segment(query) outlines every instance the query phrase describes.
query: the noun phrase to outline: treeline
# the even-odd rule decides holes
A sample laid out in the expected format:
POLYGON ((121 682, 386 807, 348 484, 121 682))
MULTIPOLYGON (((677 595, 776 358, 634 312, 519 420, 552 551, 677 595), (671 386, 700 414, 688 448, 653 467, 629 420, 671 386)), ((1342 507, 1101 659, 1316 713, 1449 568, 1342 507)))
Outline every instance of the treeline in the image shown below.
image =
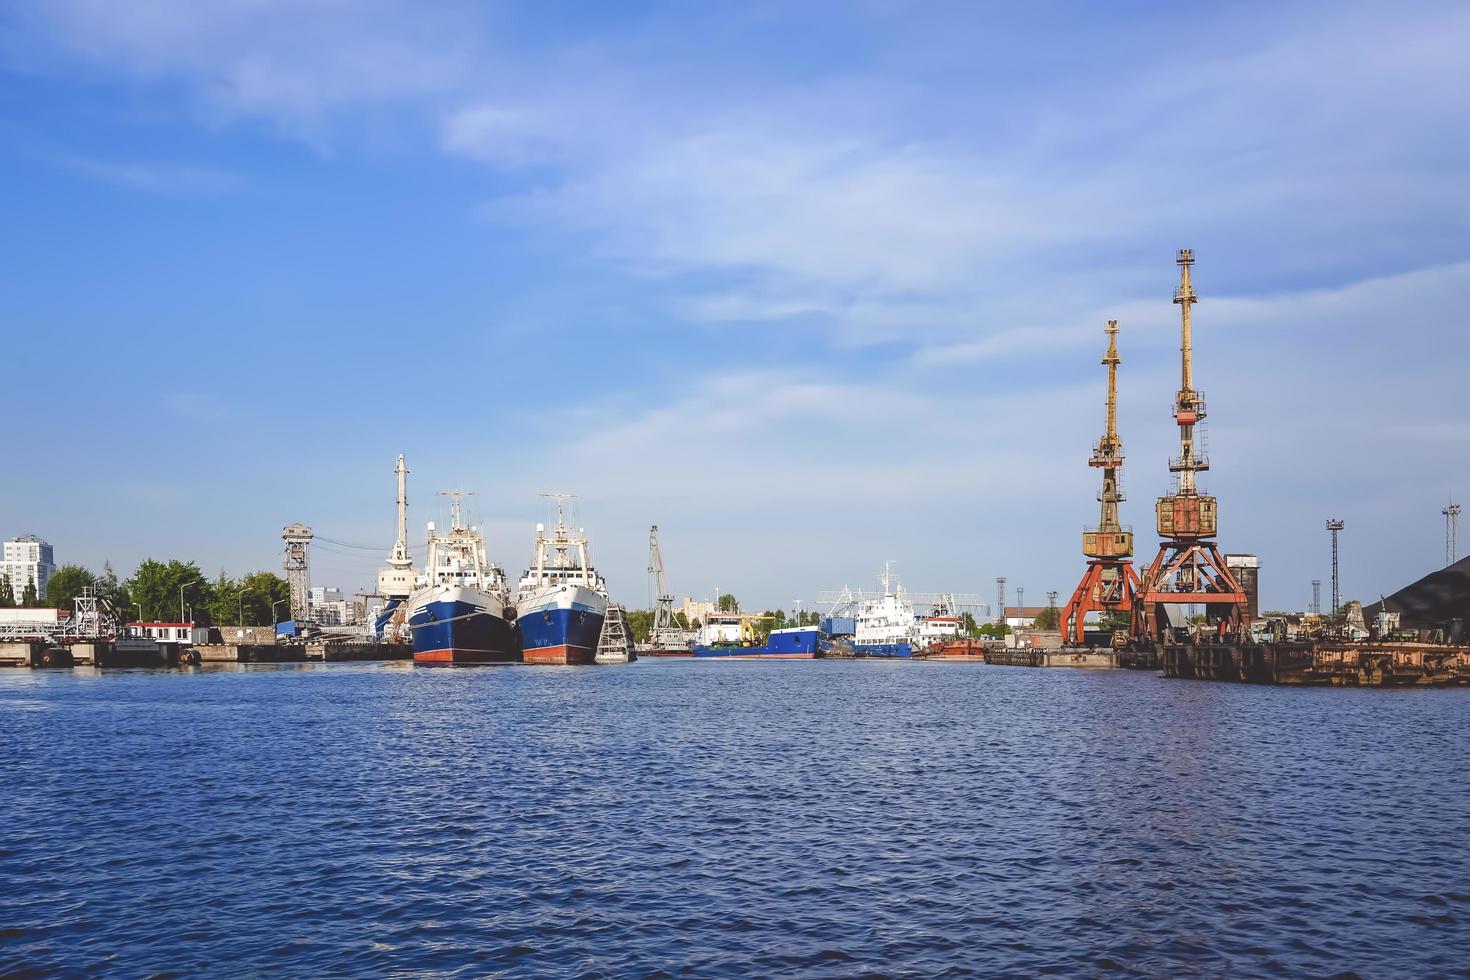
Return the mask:
MULTIPOLYGON (((25 607, 57 608, 69 613, 75 612, 75 600, 88 588, 94 588, 101 604, 123 620, 162 621, 192 621, 204 625, 269 625, 275 621, 273 610, 289 603, 289 586, 280 576, 268 571, 255 572, 238 579, 221 572, 215 580, 206 579, 196 562, 144 560, 128 579, 119 579, 109 561, 99 575, 80 565, 70 564, 59 567, 48 581, 45 601, 37 599, 33 584, 28 584, 18 603, 25 607)), ((0 576, 0 608, 18 605, 7 577, 0 576)))

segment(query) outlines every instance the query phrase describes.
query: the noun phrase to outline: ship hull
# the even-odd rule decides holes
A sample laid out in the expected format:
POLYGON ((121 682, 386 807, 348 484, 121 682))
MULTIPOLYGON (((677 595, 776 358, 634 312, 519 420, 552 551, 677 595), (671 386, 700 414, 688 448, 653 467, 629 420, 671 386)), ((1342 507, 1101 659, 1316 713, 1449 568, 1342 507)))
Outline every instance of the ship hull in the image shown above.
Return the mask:
POLYGON ((415 664, 430 666, 500 664, 520 662, 520 650, 514 625, 503 616, 503 601, 494 595, 467 588, 436 589, 410 600, 407 621, 412 633, 415 664))
POLYGON ((696 658, 711 658, 749 660, 772 659, 782 660, 799 659, 811 660, 817 658, 814 652, 767 652, 759 648, 723 648, 695 647, 692 656, 696 658))
POLYGON ((531 595, 519 602, 517 624, 521 638, 522 659, 524 663, 555 665, 584 665, 593 663, 607 607, 607 599, 583 586, 565 589, 555 589, 531 595))
POLYGON ((796 629, 796 630, 772 632, 763 647, 715 646, 697 645, 692 649, 695 658, 716 658, 750 660, 810 660, 821 656, 830 643, 816 629, 796 629))
POLYGON ((854 643, 853 647, 855 655, 859 657, 878 658, 911 658, 913 654, 912 646, 907 642, 898 642, 894 643, 854 643))

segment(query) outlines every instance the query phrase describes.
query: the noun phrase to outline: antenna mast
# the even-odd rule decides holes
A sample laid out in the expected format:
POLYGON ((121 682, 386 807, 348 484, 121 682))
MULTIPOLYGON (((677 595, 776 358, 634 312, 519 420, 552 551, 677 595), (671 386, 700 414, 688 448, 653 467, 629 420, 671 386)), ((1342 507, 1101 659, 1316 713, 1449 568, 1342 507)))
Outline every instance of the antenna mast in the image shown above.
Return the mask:
POLYGON ((1341 603, 1339 569, 1339 546, 1338 541, 1339 533, 1345 529, 1345 522, 1340 519, 1329 519, 1326 523, 1326 528, 1331 536, 1331 600, 1332 606, 1331 613, 1332 621, 1336 622, 1341 603))
POLYGON ((1461 505, 1451 502, 1441 511, 1446 519, 1446 565, 1453 564, 1458 558, 1458 527, 1461 510, 1461 505))

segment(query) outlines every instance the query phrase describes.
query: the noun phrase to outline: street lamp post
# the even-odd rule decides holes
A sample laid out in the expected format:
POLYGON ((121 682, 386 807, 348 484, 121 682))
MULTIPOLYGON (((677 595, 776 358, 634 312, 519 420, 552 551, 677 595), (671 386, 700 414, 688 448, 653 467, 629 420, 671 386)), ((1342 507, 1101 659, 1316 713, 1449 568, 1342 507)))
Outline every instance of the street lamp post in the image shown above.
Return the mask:
POLYGON ((289 600, 277 600, 272 603, 272 607, 271 612, 273 625, 278 623, 276 611, 276 607, 289 600))
POLYGON ((185 587, 182 583, 179 587, 180 603, 180 621, 182 622, 186 621, 185 611, 184 592, 185 587))

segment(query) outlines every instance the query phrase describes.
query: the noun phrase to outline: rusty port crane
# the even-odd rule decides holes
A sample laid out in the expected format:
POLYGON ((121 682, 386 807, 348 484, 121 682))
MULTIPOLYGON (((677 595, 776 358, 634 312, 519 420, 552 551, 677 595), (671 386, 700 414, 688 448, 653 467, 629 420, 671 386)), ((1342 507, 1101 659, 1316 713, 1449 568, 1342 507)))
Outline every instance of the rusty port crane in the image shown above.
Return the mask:
POLYGON ((1240 638, 1249 626, 1247 598, 1216 545, 1217 505, 1215 497, 1199 493, 1197 475, 1209 469, 1209 458, 1198 450, 1198 427, 1206 416, 1204 397, 1193 386, 1191 309, 1198 301, 1191 283, 1192 249, 1181 249, 1176 256, 1181 278, 1173 300, 1181 309, 1181 386, 1176 395, 1174 410, 1180 442, 1179 456, 1170 460, 1169 469, 1177 478, 1175 493, 1158 498, 1156 505, 1157 529, 1162 541, 1155 560, 1146 568, 1135 626, 1139 638, 1159 642, 1168 640, 1170 627, 1182 626, 1185 607, 1202 605, 1216 639, 1240 638), (1171 617, 1170 608, 1179 611, 1171 617))
POLYGON ((1082 550, 1088 561, 1085 573, 1061 615, 1061 643, 1068 647, 1084 645, 1084 623, 1088 613, 1123 614, 1130 618, 1129 632, 1135 631, 1139 578, 1133 567, 1133 534, 1119 522, 1118 505, 1126 497, 1120 487, 1119 474, 1124 462, 1123 445, 1117 431, 1117 368, 1121 361, 1117 349, 1118 320, 1107 322, 1108 348, 1101 362, 1107 369, 1106 427, 1104 435, 1095 445, 1088 465, 1102 470, 1102 485, 1097 497, 1100 504, 1100 523, 1083 531, 1082 550))

